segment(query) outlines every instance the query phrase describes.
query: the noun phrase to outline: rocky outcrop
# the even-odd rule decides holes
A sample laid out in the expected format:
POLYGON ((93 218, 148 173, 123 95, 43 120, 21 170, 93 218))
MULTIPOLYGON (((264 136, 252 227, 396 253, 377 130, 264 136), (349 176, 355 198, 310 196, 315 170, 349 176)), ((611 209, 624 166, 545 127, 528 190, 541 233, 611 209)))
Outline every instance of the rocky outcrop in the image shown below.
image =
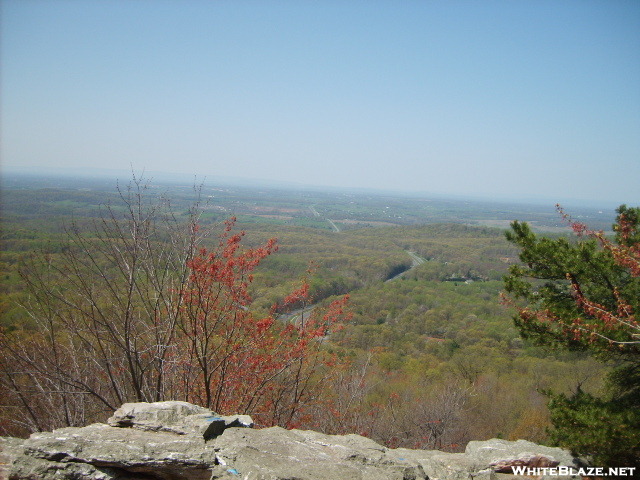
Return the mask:
POLYGON ((208 440, 221 434, 228 427, 254 427, 253 421, 249 415, 220 416, 207 409, 185 402, 169 401, 167 402, 145 403, 127 403, 114 412, 114 415, 107 420, 108 425, 115 427, 128 427, 146 431, 174 433, 180 435, 191 434, 208 440))
POLYGON ((465 453, 386 448, 367 438, 356 435, 326 435, 312 431, 288 430, 278 427, 255 429, 249 416, 219 416, 209 410, 183 402, 126 403, 104 424, 95 424, 80 428, 64 428, 50 432, 34 434, 27 440, 8 438, 0 439, 0 479, 129 480, 137 479, 160 480, 189 479, 199 480, 222 479, 265 480, 485 480, 514 477, 512 466, 546 467, 563 466, 577 466, 577 461, 568 452, 523 441, 511 442, 496 440, 469 443, 465 453))

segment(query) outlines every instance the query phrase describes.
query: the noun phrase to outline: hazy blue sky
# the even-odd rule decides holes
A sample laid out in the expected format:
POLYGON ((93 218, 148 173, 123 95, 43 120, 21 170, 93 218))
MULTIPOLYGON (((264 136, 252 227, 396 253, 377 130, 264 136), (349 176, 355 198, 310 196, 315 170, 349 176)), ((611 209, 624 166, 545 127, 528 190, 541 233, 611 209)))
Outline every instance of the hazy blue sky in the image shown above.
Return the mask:
POLYGON ((640 204, 640 1, 539 1, 320 1, 2 0, 2 163, 4 167, 131 168, 206 176, 212 184, 219 175, 311 184, 526 198, 538 195, 554 201, 569 198, 640 204))

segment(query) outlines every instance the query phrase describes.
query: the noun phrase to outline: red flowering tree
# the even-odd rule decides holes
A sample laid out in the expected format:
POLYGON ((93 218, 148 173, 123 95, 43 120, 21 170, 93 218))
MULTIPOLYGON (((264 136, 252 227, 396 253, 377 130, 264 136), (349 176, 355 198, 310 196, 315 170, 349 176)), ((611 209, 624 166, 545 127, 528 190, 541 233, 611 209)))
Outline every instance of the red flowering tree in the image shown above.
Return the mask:
MULTIPOLYGON (((333 302, 322 316, 314 315, 306 322, 284 323, 272 315, 258 319, 249 309, 251 300, 248 289, 253 278, 252 272, 263 259, 277 249, 275 239, 256 249, 242 249, 241 242, 244 232, 233 233, 235 218, 227 222, 216 249, 212 250, 203 249, 188 263, 191 273, 187 287, 182 293, 184 297, 183 315, 180 323, 181 341, 178 357, 182 372, 184 399, 223 413, 252 413, 262 425, 278 424, 291 425, 300 419, 305 406, 313 402, 317 393, 313 388, 321 379, 320 371, 332 361, 320 349, 322 340, 331 330, 342 315, 346 298, 333 302)), ((304 282, 302 286, 283 301, 284 307, 308 300, 308 283, 304 282)))
MULTIPOLYGON (((0 332, 0 398, 12 408, 0 411, 0 428, 5 435, 79 425, 106 418, 124 402, 144 401, 149 402, 180 398, 213 408, 220 413, 252 413, 261 424, 293 425, 300 421, 310 405, 319 402, 323 377, 330 372, 332 359, 320 346, 342 315, 346 299, 337 300, 321 315, 319 309, 303 323, 289 323, 272 315, 260 319, 251 312, 249 289, 253 271, 264 258, 276 250, 275 239, 255 249, 242 248, 243 233, 234 233, 234 219, 226 222, 217 246, 211 250, 199 248, 208 233, 198 228, 201 209, 196 201, 185 216, 175 215, 167 199, 149 194, 147 183, 135 177, 127 189, 121 190, 118 205, 105 205, 102 216, 86 229, 73 223, 67 230, 69 241, 60 252, 36 254, 22 266, 21 272, 31 299, 25 306, 31 324, 0 332)), ((304 285, 284 302, 291 305, 293 297, 308 300, 308 285, 304 285)))

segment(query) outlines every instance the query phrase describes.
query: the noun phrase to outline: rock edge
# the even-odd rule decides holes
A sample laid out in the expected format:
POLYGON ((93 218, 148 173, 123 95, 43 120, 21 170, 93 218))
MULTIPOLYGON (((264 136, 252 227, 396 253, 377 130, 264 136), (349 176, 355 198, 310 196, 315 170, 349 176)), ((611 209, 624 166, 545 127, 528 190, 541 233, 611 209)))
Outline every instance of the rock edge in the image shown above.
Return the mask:
MULTIPOLYGON (((188 479, 201 480, 224 479, 265 480, 483 480, 515 478, 532 478, 513 475, 512 466, 543 467, 564 466, 578 468, 582 463, 565 450, 543 446, 522 440, 512 442, 498 439, 470 442, 464 453, 448 453, 437 451, 386 448, 370 439, 357 435, 327 435, 312 431, 288 430, 278 427, 254 429, 252 419, 247 415, 221 416, 207 409, 184 402, 124 403, 105 424, 95 424, 80 428, 72 427, 34 434, 28 439, 0 438, 0 480, 47 480, 51 479, 88 480, 167 480, 188 479)), ((567 479, 580 477, 542 477, 537 478, 567 479)))

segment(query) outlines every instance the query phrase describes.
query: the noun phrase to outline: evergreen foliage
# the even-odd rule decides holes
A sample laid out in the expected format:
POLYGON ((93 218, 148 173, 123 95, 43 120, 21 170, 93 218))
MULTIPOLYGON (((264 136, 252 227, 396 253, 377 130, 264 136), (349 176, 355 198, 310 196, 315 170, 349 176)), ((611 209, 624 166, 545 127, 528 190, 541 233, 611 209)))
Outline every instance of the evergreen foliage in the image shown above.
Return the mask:
POLYGON ((540 238, 534 234, 526 223, 514 222, 506 238, 521 248, 520 258, 523 264, 511 266, 509 275, 505 277, 505 289, 515 299, 524 301, 515 318, 515 323, 523 335, 540 343, 576 350, 588 351, 599 359, 612 365, 607 391, 598 398, 579 389, 571 395, 549 393, 551 400, 549 406, 554 429, 552 436, 558 444, 570 448, 578 454, 591 456, 597 465, 628 466, 640 464, 640 325, 635 315, 640 306, 640 208, 629 208, 623 205, 617 209, 618 216, 614 225, 615 238, 611 239, 602 232, 588 229, 584 224, 573 221, 559 209, 577 235, 577 240, 540 238))

